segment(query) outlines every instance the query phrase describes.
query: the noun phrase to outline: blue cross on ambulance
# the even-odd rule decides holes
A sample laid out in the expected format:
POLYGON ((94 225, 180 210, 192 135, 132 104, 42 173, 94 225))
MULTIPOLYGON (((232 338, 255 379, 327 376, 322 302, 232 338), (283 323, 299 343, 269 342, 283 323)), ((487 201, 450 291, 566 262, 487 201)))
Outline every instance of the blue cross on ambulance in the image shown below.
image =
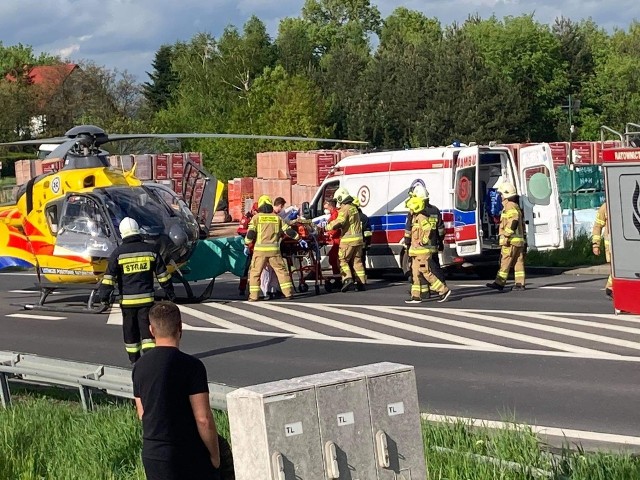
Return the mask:
POLYGON ((403 237, 408 210, 405 205, 409 192, 419 186, 429 192, 428 202, 441 210, 445 226, 444 249, 439 253, 442 267, 470 268, 477 271, 484 268, 496 268, 500 250, 498 234, 502 204, 497 189, 503 182, 509 182, 516 186, 520 205, 524 213, 527 248, 534 250, 546 250, 564 247, 561 207, 550 146, 544 143, 520 148, 516 158, 512 149, 505 145, 469 146, 457 143, 449 146, 390 151, 353 155, 345 158, 336 165, 319 188, 310 205, 312 215, 322 211, 323 205, 339 187, 346 188, 360 203, 362 211, 369 217, 372 230, 372 243, 367 256, 367 269, 407 271, 409 258, 405 251, 403 237))

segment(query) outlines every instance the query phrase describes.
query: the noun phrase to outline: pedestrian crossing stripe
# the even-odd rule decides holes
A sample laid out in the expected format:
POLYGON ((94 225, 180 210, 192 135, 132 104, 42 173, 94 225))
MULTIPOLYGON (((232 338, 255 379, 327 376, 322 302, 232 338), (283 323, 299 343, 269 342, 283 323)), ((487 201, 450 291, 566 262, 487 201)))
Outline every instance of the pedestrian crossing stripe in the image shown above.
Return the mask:
MULTIPOLYGON (((487 310, 392 306, 356 305, 340 306, 333 304, 293 302, 233 302, 205 302, 196 308, 180 305, 184 320, 184 329, 203 332, 292 338, 338 342, 491 352, 497 353, 575 358, 587 358, 639 362, 640 338, 640 317, 602 314, 487 310), (513 343, 525 345, 515 347, 513 343), (288 322, 282 319, 294 318, 288 322)), ((122 324, 122 317, 118 308, 111 310, 107 324, 122 324)))

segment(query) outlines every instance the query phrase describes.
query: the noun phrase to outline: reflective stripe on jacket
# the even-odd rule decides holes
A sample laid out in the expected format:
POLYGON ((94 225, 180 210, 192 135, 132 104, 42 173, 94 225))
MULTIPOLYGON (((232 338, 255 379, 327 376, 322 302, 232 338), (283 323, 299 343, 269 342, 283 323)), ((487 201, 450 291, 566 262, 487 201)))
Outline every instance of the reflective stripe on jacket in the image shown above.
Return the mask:
POLYGON ((506 200, 500 218, 499 237, 500 235, 499 244, 502 245, 509 245, 520 246, 524 245, 523 226, 523 217, 519 206, 514 202, 510 200, 506 200))
POLYGON ((433 227, 432 226, 432 220, 426 216, 423 212, 412 215, 411 236, 411 242, 409 250, 409 256, 430 255, 437 252, 437 246, 432 246, 429 242, 433 227))
POLYGON ((299 236, 297 232, 284 223, 281 217, 274 213, 258 213, 252 217, 247 230, 247 235, 245 238, 245 244, 250 245, 255 242, 253 250, 256 254, 280 254, 280 241, 283 235, 285 235, 297 240, 299 236))
POLYGON ((339 210, 338 217, 327 225, 327 230, 332 230, 338 228, 342 229, 342 235, 340 241, 340 245, 347 245, 355 246, 363 244, 362 224, 357 207, 350 203, 348 204, 343 204, 339 210))
POLYGON ((117 283, 122 298, 121 307, 137 307, 149 305, 154 302, 154 275, 156 276, 160 284, 166 292, 172 295, 174 290, 171 281, 171 275, 167 270, 165 263, 156 246, 152 244, 145 243, 140 236, 133 236, 123 240, 122 244, 115 249, 110 256, 107 268, 102 280, 99 291, 101 300, 108 301, 117 283))

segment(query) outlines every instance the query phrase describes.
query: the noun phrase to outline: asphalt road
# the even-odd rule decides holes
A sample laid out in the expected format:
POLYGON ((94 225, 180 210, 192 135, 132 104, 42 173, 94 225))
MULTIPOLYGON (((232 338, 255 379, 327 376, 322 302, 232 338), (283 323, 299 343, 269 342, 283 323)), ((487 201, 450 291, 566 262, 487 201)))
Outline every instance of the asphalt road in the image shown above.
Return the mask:
MULTIPOLYGON (((422 412, 495 420, 513 420, 535 425, 632 436, 637 436, 640 414, 637 404, 640 397, 640 316, 614 315, 611 302, 604 296, 602 275, 562 275, 530 278, 528 291, 495 292, 484 287, 485 280, 461 277, 448 281, 454 292, 448 303, 426 302, 419 305, 405 305, 409 285, 397 279, 374 280, 367 291, 313 295, 313 290, 296 296, 296 301, 244 302, 237 296, 237 279, 229 276, 218 277, 211 302, 183 307, 185 331, 181 348, 205 361, 210 380, 234 386, 242 386, 382 361, 414 364, 422 412)), ((35 301, 32 290, 36 277, 26 274, 0 274, 0 349, 120 366, 129 366, 122 342, 120 310, 98 315, 25 311, 18 305, 35 301)), ((51 297, 53 303, 66 303, 81 299, 62 292, 51 297)))

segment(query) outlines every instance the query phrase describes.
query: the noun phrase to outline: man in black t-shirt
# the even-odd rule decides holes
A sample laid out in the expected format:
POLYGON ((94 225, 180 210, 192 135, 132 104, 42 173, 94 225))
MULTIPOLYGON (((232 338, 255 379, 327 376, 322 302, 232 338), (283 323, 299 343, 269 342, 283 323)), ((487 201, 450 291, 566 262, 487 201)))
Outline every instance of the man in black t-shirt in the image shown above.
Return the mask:
POLYGON ((217 430, 210 406, 206 369, 200 360, 179 350, 179 344, 182 334, 181 312, 173 302, 163 301, 154 305, 149 312, 151 332, 156 340, 156 347, 136 362, 133 371, 134 394, 138 415, 142 421, 143 431, 142 458, 147 480, 218 480, 220 459, 217 430))

